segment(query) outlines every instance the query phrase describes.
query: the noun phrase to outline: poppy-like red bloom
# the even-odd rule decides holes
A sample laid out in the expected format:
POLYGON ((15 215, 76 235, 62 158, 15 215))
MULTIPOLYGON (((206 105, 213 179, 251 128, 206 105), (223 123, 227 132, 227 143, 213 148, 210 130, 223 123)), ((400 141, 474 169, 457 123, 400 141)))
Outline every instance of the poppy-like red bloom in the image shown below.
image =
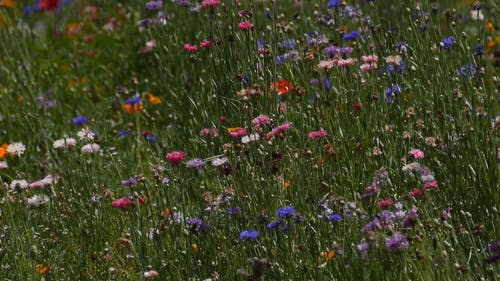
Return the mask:
POLYGON ((133 204, 133 203, 129 198, 125 197, 118 199, 113 201, 111 204, 112 207, 115 208, 124 208, 133 204))
POLYGON ((169 162, 173 164, 177 164, 182 162, 183 161, 185 157, 185 153, 180 151, 175 151, 168 153, 165 157, 165 159, 169 162))
POLYGON ((58 0, 41 0, 40 2, 39 0, 38 7, 42 10, 48 10, 52 11, 56 9, 57 9, 59 2, 58 0))
POLYGON ((384 208, 392 205, 393 203, 393 199, 391 198, 388 199, 379 201, 378 204, 379 207, 384 208))
POLYGON ((273 91, 274 90, 278 91, 278 95, 285 95, 292 91, 293 90, 293 86, 292 83, 286 80, 278 80, 280 81, 273 82, 271 87, 273 91))

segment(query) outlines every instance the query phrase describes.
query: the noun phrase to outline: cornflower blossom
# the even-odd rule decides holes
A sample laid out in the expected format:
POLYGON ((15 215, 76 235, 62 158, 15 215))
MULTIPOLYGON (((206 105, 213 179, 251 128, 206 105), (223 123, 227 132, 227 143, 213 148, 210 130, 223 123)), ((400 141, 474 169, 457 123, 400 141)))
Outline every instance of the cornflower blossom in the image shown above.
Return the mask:
POLYGON ((117 208, 119 209, 127 207, 133 204, 132 200, 131 200, 127 197, 124 197, 117 199, 112 202, 111 205, 113 208, 117 208))
POLYGON ((198 50, 198 46, 196 45, 190 44, 188 43, 183 45, 183 49, 187 52, 196 52, 198 50))
POLYGON ((240 240, 247 240, 254 239, 258 238, 259 234, 259 232, 255 229, 251 229, 249 230, 245 230, 240 233, 240 240))
POLYGON ((290 217, 294 215, 295 214, 295 210, 293 206, 285 206, 287 207, 280 208, 277 212, 278 217, 282 219, 290 217))
POLYGON ((203 0, 201 3, 202 7, 206 8, 207 7, 215 7, 220 5, 220 0, 203 0))
POLYGON ((28 186, 28 182, 26 180, 22 179, 20 180, 13 180, 10 184, 10 189, 14 190, 19 189, 26 189, 28 186))
POLYGON ((361 38, 362 38, 362 37, 359 31, 353 31, 349 33, 344 35, 343 38, 344 41, 348 41, 355 40, 361 38))
POLYGON ((252 120, 252 126, 257 128, 264 124, 269 124, 270 122, 270 117, 266 115, 262 115, 262 114, 252 120))
POLYGON ((100 144, 94 143, 90 144, 87 144, 82 147, 81 150, 82 153, 92 154, 95 153, 100 152, 101 149, 99 145, 100 144))
POLYGON ((76 145, 76 140, 73 138, 62 138, 64 139, 59 139, 53 142, 53 146, 55 149, 59 149, 70 148, 76 145))
POLYGON ((25 145, 21 142, 14 142, 16 143, 9 144, 7 150, 7 152, 12 154, 20 156, 24 153, 26 149, 25 145))
POLYGON ((33 207, 38 207, 44 204, 45 204, 49 201, 49 197, 47 195, 43 194, 44 195, 35 195, 30 198, 27 200, 27 204, 33 207))
POLYGON ((327 136, 327 134, 326 130, 322 129, 318 131, 313 131, 308 134, 308 138, 312 139, 321 138, 327 136))
POLYGON ((396 232, 393 236, 385 239, 386 246, 387 248, 390 252, 399 253, 408 248, 409 244, 405 236, 400 232, 396 232))
POLYGON ((360 253, 362 259, 366 259, 368 257, 368 253, 370 246, 370 244, 363 239, 357 246, 357 248, 360 253))
POLYGON ((137 184, 137 179, 134 177, 130 177, 129 179, 123 180, 122 179, 121 185, 125 187, 126 186, 133 186, 137 184))
POLYGON ((281 134, 289 129, 290 129, 291 125, 290 122, 285 122, 272 130, 272 131, 267 134, 266 139, 267 140, 269 140, 281 134))
POLYGON ((163 4, 161 0, 159 1, 151 1, 146 3, 146 9, 151 10, 158 10, 162 8, 163 4))
POLYGON ((247 30, 252 29, 254 25, 253 24, 252 22, 246 21, 247 22, 242 22, 238 24, 238 28, 242 30, 247 30))
POLYGON ((416 160, 423 159, 424 157, 424 152, 419 149, 414 149, 410 150, 409 154, 416 160))
POLYGON ((444 39, 440 42, 440 46, 444 49, 447 50, 451 48, 456 42, 456 39, 452 36, 451 36, 444 39))
POLYGON ((357 62, 352 58, 349 58, 345 59, 339 59, 337 63, 337 65, 339 68, 343 68, 351 66, 355 64, 357 62))
POLYGON ((181 163, 184 159, 185 157, 185 153, 180 151, 175 151, 168 153, 165 157, 166 161, 167 161, 173 164, 177 164, 181 163))
POLYGON ((196 159, 189 160, 186 164, 187 167, 190 168, 194 168, 199 169, 207 163, 202 159, 198 158, 194 158, 196 159))
POLYGON ((215 167, 223 166, 224 165, 229 162, 229 159, 226 157, 218 157, 220 158, 216 158, 211 161, 211 165, 215 167))
POLYGON ((77 117, 76 117, 72 119, 73 124, 78 125, 82 125, 88 123, 88 118, 82 115, 77 117))

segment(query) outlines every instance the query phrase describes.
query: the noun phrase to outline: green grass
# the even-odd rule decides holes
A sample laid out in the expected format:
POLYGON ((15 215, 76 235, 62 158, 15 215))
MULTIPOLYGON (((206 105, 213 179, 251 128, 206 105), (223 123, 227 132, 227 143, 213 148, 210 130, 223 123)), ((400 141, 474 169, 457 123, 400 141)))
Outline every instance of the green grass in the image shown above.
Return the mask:
MULTIPOLYGON (((483 21, 472 20, 469 1, 439 1, 437 12, 432 10, 437 1, 344 1, 363 12, 359 21, 344 14, 345 7, 326 9, 328 1, 305 1, 296 8, 291 1, 222 1, 221 6, 193 11, 172 1, 162 1, 167 25, 161 25, 157 11, 148 11, 143 3, 88 0, 65 4, 59 10, 22 14, 31 1, 18 1, 15 9, 0 7, 0 145, 21 142, 27 147, 23 155, 0 155, 9 168, 1 169, 0 210, 0 280, 144 280, 144 272, 156 270, 159 280, 407 280, 498 280, 498 261, 487 264, 486 259, 499 254, 488 247, 499 240, 499 131, 494 119, 499 116, 498 89, 499 34, 498 5, 493 1, 482 1, 483 21), (386 215, 378 203, 388 198, 401 203, 404 213, 418 208, 418 219, 403 227, 400 220, 370 232, 362 231, 367 224, 386 215), (332 46, 353 48, 345 57, 356 59, 356 64, 344 69, 319 70, 318 65, 328 58, 325 48, 332 46), (418 162, 437 179, 438 187, 424 191, 422 180, 403 172, 404 165, 418 162), (49 175, 58 175, 58 181, 42 188, 11 189, 12 180, 25 180, 30 184, 49 175), (282 225, 293 226, 293 230, 267 229, 267 224, 278 219, 278 209, 293 205, 296 215, 283 219, 282 225), (241 127, 259 135, 260 140, 245 144, 229 135, 227 128, 241 127), (395 254, 387 248, 385 239, 401 231, 409 247, 395 254), (278 57, 288 52, 281 42, 292 38, 299 60, 277 64, 278 57), (406 65, 403 74, 389 74, 385 57, 399 55, 406 65), (370 199, 363 198, 370 184, 383 168, 388 177, 370 199), (377 69, 367 73, 360 73, 361 56, 378 55, 377 69), (271 86, 280 79, 292 82, 294 89, 281 97, 271 86), (71 149, 54 149, 53 142, 66 136, 78 140, 71 149), (164 157, 171 151, 184 151, 187 157, 179 164, 169 163, 164 157), (124 107, 137 94, 145 108, 129 114, 124 107), (292 128, 266 142, 268 132, 287 121, 292 128), (183 44, 198 44, 207 39, 213 44, 190 54, 183 49, 183 44), (88 155, 80 150, 86 143, 99 143, 102 152, 88 155), (112 207, 113 200, 128 196, 134 204, 121 209, 112 207), (93 141, 80 140, 77 134, 84 127, 97 133, 93 141), (337 222, 324 221, 322 206, 343 217, 337 222), (271 122, 256 129, 251 121, 261 114, 269 115, 271 122), (260 231, 256 239, 240 240, 240 233, 250 228, 260 231), (245 101, 236 93, 253 87, 261 92, 245 101), (194 230, 187 221, 199 217, 210 228, 194 230), (208 163, 199 169, 186 167, 186 162, 197 157, 208 163), (34 196, 47 196, 48 201, 35 208, 27 201, 34 196), (477 71, 470 77, 462 78, 460 69, 471 63, 477 71), (401 90, 387 103, 386 88, 398 85, 401 90), (342 39, 346 33, 359 30, 362 37, 349 42, 342 39), (308 139, 309 132, 326 129, 326 138, 308 139), (408 151, 419 148, 426 157, 414 161, 408 151), (217 137, 199 135, 203 128, 217 128, 217 137), (90 120, 84 125, 74 125, 72 119, 83 114, 90 120), (250 30, 238 30, 238 23, 250 20, 255 26, 250 30), (210 160, 227 156, 228 164, 213 167, 210 160), (357 247, 363 240, 371 245, 365 257, 357 247), (149 53, 140 52, 151 39, 157 44, 149 53), (415 188, 423 189, 422 197, 412 198, 408 193, 415 188), (455 41, 448 49, 439 44, 452 35, 455 41), (138 20, 152 18, 157 23, 139 27, 138 20), (479 43, 485 45, 483 56, 472 54, 479 43), (122 180, 136 177, 137 185, 122 186, 122 180), (404 40, 408 51, 399 53, 396 46, 404 40), (241 208, 241 213, 230 217, 227 212, 232 208, 241 208), (162 103, 154 104, 144 93, 158 97, 162 103), (252 16, 243 20, 238 11, 247 10, 252 16), (70 23, 78 27, 73 36, 67 32, 70 23), (264 38, 264 50, 258 51, 258 39, 264 38), (324 43, 310 44, 318 36, 324 43), (451 212, 451 217, 443 218, 443 211, 451 212), (91 5, 98 10, 94 18, 91 5)), ((395 204, 384 209, 397 216, 395 204)))

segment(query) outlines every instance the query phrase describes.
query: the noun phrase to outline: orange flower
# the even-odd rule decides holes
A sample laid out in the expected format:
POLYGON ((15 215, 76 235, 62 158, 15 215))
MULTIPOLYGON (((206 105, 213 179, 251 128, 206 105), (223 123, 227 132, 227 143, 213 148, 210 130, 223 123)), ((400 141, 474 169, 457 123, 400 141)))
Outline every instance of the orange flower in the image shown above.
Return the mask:
POLYGON ((0 159, 4 158, 5 156, 8 152, 7 149, 8 151, 8 144, 2 144, 4 145, 0 146, 0 159))
POLYGON ((196 245, 198 244, 192 243, 191 247, 194 253, 197 253, 199 250, 198 246, 196 245))
POLYGON ((42 264, 37 264, 35 267, 35 272, 40 273, 38 274, 43 274, 47 272, 47 271, 52 269, 52 266, 46 266, 42 264))
POLYGON ((288 189, 290 187, 290 183, 289 182, 285 182, 283 185, 283 188, 288 189))
POLYGON ((333 259, 336 253, 333 249, 329 251, 323 251, 320 253, 320 257, 318 258, 318 262, 321 263, 326 262, 333 259))
POLYGON ((279 96, 288 94, 289 92, 293 90, 293 86, 292 83, 286 80, 278 80, 280 81, 273 82, 271 87, 273 91, 274 90, 278 91, 278 94, 279 96))
POLYGON ((487 30, 490 32, 494 32, 495 30, 494 26, 491 20, 489 20, 486 26, 487 30))
POLYGON ((163 217, 169 217, 171 215, 171 211, 170 208, 166 208, 165 210, 161 211, 160 215, 163 217))
POLYGON ((76 34, 79 30, 80 28, 79 23, 69 23, 67 26, 67 34, 70 39, 74 40, 76 38, 76 34))
POLYGON ((128 114, 132 114, 141 111, 144 107, 144 105, 142 104, 126 104, 124 105, 124 109, 128 114))
POLYGON ((15 8, 16 6, 16 5, 15 1, 11 0, 2 0, 4 1, 0 1, 0 6, 11 8, 15 8))
POLYGON ((152 94, 148 92, 147 92, 143 94, 143 98, 148 98, 149 102, 150 103, 154 105, 157 105, 161 103, 161 99, 159 97, 155 96, 152 94))
POLYGON ((18 103, 22 103, 24 101, 24 97, 22 96, 18 96, 16 99, 16 100, 18 103))

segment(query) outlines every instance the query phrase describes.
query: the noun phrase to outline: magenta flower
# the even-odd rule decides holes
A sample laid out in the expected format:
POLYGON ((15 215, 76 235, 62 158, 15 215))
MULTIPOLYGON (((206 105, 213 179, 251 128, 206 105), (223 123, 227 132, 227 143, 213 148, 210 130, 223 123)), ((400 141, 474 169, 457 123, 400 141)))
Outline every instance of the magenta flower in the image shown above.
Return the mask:
POLYGON ((409 192, 409 196, 414 197, 420 197, 418 196, 422 195, 423 191, 421 189, 415 188, 413 189, 409 192))
POLYGON ((200 42, 200 48, 206 48, 211 46, 212 44, 212 42, 207 40, 200 42))
POLYGON ((322 129, 318 131, 313 131, 308 134, 308 138, 313 139, 324 137, 327 135, 327 134, 326 130, 322 129))
POLYGON ((254 23, 250 22, 246 21, 248 22, 242 22, 238 24, 238 28, 242 29, 243 30, 247 30, 252 29, 254 25, 252 24, 254 23))
POLYGON ((220 5, 220 0, 203 0, 201 3, 202 7, 215 7, 220 5))
POLYGON ((388 199, 379 201, 378 204, 378 205, 380 208, 384 208, 392 205, 393 203, 393 199, 391 198, 388 199))
POLYGON ((408 153, 416 160, 425 158, 424 157, 424 152, 419 149, 413 149, 408 153))
POLYGON ((291 126, 290 122, 286 122, 281 125, 280 125, 272 130, 272 131, 267 134, 266 139, 268 141, 272 139, 272 138, 277 136, 288 130, 291 126))
POLYGON ((198 49, 197 45, 189 44, 184 44, 183 47, 186 52, 196 52, 198 49))
POLYGON ((364 63, 374 63, 378 62, 378 56, 374 55, 370 55, 368 56, 363 56, 361 57, 361 61, 364 63))
POLYGON ((245 128, 238 128, 240 129, 230 131, 229 133, 231 137, 241 137, 246 135, 247 133, 247 129, 245 128))
POLYGON ((438 181, 434 180, 429 182, 424 183, 423 187, 427 190, 434 189, 438 187, 438 181))
POLYGON ((177 164, 182 162, 183 161, 185 157, 185 153, 180 151, 174 151, 167 154, 166 153, 165 159, 169 162, 173 164, 177 164))
POLYGON ((133 204, 133 203, 129 198, 125 197, 118 199, 113 201, 111 204, 112 207, 115 208, 120 208, 118 209, 124 208, 133 204))

